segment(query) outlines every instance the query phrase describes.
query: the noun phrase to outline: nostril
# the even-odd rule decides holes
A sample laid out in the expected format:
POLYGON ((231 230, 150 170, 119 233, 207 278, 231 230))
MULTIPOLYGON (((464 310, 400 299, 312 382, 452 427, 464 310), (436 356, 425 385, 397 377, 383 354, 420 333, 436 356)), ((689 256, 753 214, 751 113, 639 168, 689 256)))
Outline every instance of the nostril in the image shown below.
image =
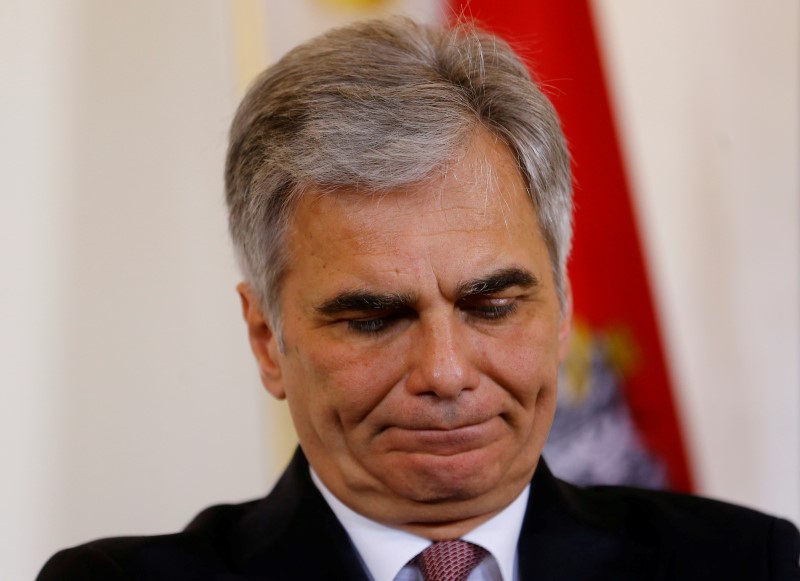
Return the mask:
POLYGON ((462 391, 475 389, 480 378, 480 374, 471 353, 469 337, 465 333, 470 332, 463 325, 459 314, 446 304, 442 307, 422 311, 413 328, 413 334, 410 338, 412 346, 407 353, 407 364, 406 389, 414 396, 420 395, 445 400, 452 400, 458 397, 462 391))

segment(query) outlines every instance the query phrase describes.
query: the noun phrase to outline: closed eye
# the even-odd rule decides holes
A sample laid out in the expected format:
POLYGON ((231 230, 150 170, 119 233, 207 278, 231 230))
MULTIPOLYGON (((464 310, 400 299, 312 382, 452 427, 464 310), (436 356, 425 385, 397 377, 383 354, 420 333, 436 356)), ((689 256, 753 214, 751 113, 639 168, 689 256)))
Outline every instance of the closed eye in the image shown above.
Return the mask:
POLYGON ((459 309, 470 317, 487 322, 499 322, 514 314, 520 301, 526 301, 540 286, 539 279, 531 272, 521 267, 512 266, 507 268, 502 268, 483 277, 463 281, 458 285, 457 293, 460 298, 458 301, 459 309))
POLYGON ((517 302, 512 298, 475 300, 474 298, 466 304, 461 306, 461 310, 472 317, 488 321, 496 321, 501 320, 513 314, 517 308, 517 302))
POLYGON ((502 319, 514 313, 517 307, 516 302, 510 302, 510 303, 499 305, 492 305, 482 306, 470 309, 470 314, 488 320, 497 320, 502 319))
POLYGON ((318 305, 315 310, 332 324, 345 325, 347 329, 357 334, 368 335, 377 335, 387 331, 399 321, 413 314, 413 305, 416 299, 411 294, 377 293, 359 290, 343 292, 318 305))
POLYGON ((361 334, 378 334, 387 329, 391 322, 385 318, 379 317, 380 318, 348 320, 347 323, 349 329, 361 334))
POLYGON ((349 329, 357 333, 367 335, 377 335, 387 331, 403 319, 407 319, 413 312, 409 309, 401 309, 374 316, 362 318, 343 319, 349 329))

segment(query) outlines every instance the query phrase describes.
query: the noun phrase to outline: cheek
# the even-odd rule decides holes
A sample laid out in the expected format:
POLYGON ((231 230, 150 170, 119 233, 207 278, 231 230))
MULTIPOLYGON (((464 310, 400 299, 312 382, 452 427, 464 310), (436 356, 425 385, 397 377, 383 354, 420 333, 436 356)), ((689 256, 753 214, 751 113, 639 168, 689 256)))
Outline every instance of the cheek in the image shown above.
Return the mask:
MULTIPOLYGON (((303 405, 314 418, 314 422, 340 429, 352 428, 364 420, 402 379, 404 372, 402 350, 398 345, 384 346, 368 349, 353 347, 338 343, 328 343, 325 348, 308 350, 297 354, 298 372, 291 380, 292 386, 302 394, 303 405)), ((292 398, 289 394, 290 406, 292 398)))
POLYGON ((486 366, 485 374, 498 378, 499 383, 509 390, 517 401, 525 408, 530 410, 535 406, 546 403, 546 400, 555 399, 558 379, 558 345, 556 328, 550 324, 525 328, 518 328, 502 337, 498 337, 493 344, 485 346, 481 357, 486 366))

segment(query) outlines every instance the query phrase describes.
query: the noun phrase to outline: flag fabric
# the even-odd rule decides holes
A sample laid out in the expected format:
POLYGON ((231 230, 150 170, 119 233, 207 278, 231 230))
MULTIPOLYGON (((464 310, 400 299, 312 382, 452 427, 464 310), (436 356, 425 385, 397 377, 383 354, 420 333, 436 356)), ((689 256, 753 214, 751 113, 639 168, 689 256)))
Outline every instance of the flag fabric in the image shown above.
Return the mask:
POLYGON ((572 153, 575 190, 575 237, 569 272, 574 298, 575 320, 571 352, 562 368, 559 408, 545 455, 557 474, 580 483, 626 483, 691 491, 692 480, 685 450, 635 216, 615 126, 588 0, 509 0, 502 2, 491 0, 452 0, 450 13, 476 19, 479 24, 505 38, 529 62, 533 76, 540 82, 558 111, 572 153))

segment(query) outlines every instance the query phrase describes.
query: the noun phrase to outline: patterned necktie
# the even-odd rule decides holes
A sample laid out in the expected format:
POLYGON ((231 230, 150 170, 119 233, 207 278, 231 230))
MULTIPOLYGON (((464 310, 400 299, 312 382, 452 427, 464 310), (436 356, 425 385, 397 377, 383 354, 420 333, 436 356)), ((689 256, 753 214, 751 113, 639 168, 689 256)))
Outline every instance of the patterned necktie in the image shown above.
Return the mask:
POLYGON ((488 555, 487 551, 481 547, 462 540, 448 540, 450 541, 435 542, 415 557, 414 561, 421 571, 425 581, 465 581, 478 564, 488 555))

